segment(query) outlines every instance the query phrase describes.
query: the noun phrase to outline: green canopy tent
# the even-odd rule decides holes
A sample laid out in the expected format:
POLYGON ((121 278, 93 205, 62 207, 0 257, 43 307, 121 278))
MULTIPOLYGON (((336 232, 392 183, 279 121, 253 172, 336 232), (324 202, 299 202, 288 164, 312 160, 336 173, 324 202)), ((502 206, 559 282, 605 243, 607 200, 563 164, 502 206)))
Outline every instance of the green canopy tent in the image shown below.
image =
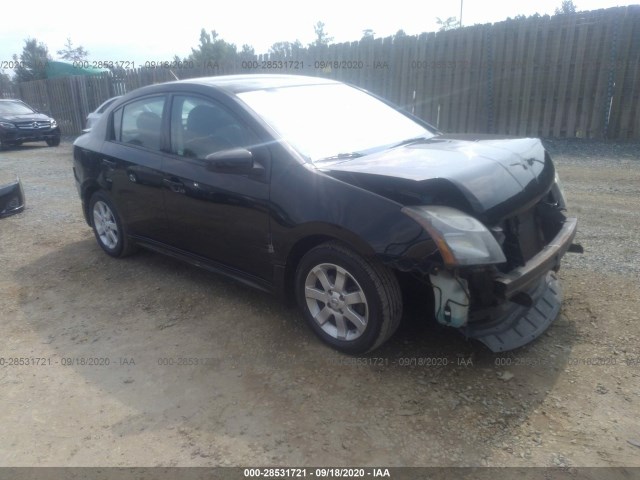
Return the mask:
POLYGON ((92 67, 89 62, 84 61, 75 63, 59 61, 50 61, 47 63, 46 70, 47 78, 54 78, 67 76, 88 75, 97 75, 110 71, 106 68, 102 68, 92 67))

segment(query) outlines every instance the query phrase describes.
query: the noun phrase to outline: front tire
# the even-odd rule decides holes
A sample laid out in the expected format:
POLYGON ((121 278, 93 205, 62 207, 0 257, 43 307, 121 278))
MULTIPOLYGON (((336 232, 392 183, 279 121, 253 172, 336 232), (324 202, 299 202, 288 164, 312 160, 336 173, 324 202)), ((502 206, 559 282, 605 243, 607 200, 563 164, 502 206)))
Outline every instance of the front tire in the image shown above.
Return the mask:
POLYGON ((398 327, 402 314, 402 296, 395 274, 388 268, 365 259, 350 249, 336 242, 328 242, 312 249, 302 258, 298 266, 295 277, 296 297, 307 321, 316 334, 325 342, 337 350, 350 354, 358 354, 373 350, 389 339, 398 327))
POLYGON ((89 212, 94 233, 98 244, 108 255, 115 257, 124 257, 134 252, 135 247, 128 238, 120 217, 115 207, 109 197, 103 191, 98 191, 92 195, 89 205, 89 212))
POLYGON ((46 139, 46 142, 49 147, 55 147, 59 146, 61 139, 58 135, 57 137, 53 137, 49 138, 46 139))

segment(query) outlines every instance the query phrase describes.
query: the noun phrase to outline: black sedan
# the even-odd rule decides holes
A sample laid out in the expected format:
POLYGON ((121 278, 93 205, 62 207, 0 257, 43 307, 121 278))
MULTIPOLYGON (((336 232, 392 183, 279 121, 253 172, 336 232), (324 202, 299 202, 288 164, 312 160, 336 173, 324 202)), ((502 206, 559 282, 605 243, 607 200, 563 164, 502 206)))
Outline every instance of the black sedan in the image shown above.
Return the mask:
POLYGON ((294 296, 312 329, 324 341, 342 352, 359 353, 377 348, 395 332, 403 313, 403 292, 413 286, 423 286, 425 315, 481 341, 495 352, 522 346, 540 335, 558 315, 562 293, 555 274, 576 233, 576 219, 565 216, 565 202, 552 161, 539 140, 445 136, 421 120, 360 89, 327 79, 280 75, 251 75, 193 79, 141 88, 115 101, 90 131, 74 143, 74 172, 85 218, 103 251, 114 257, 126 256, 140 246, 161 252, 271 292, 294 296))
POLYGON ((48 146, 54 147, 60 145, 61 131, 57 124, 56 120, 44 114, 39 112, 20 100, 10 99, 0 99, 0 148, 4 148, 12 146, 17 146, 27 142, 45 141, 48 146))

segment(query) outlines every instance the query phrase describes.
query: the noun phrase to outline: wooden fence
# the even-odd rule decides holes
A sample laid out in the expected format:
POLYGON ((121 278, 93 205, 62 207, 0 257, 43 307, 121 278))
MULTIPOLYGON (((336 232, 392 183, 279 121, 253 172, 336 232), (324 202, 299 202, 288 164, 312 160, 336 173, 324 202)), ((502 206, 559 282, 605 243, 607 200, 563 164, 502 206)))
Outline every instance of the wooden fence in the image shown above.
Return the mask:
POLYGON ((180 78, 237 73, 282 73, 314 75, 338 79, 363 87, 392 101, 447 132, 493 133, 523 136, 640 139, 640 5, 566 15, 548 16, 507 21, 415 36, 390 37, 302 49, 287 57, 267 55, 237 57, 224 64, 211 63, 207 65, 158 66, 93 77, 70 77, 22 83, 11 93, 57 118, 66 134, 77 134, 81 129, 86 115, 107 98, 141 86, 180 78))

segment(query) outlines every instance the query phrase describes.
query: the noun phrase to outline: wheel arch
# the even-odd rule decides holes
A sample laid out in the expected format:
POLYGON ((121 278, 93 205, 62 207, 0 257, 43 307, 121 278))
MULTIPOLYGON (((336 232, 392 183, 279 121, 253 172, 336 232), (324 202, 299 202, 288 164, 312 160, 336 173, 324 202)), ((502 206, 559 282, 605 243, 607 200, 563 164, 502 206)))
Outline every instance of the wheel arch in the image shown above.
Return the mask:
POLYGON ((296 270, 300 261, 308 251, 323 243, 332 242, 337 242, 359 254, 364 257, 371 258, 375 256, 375 250, 364 240, 352 232, 340 228, 324 225, 316 230, 308 232, 296 239, 291 245, 287 252, 281 274, 282 278, 276 283, 280 283, 283 297, 290 303, 294 298, 294 281, 296 270))
POLYGON ((295 270, 293 291, 298 304, 302 310, 307 321, 316 334, 326 343, 344 353, 355 354, 367 352, 375 349, 391 337, 400 323, 402 316, 402 294, 396 273, 374 258, 365 256, 344 242, 332 238, 330 242, 321 242, 300 259, 295 270), (316 285, 320 296, 306 294, 312 273, 311 282, 316 285), (339 270, 343 271, 343 279, 352 278, 350 283, 344 280, 338 284, 337 278, 339 270), (322 285, 321 287, 316 272, 324 269, 322 285), (354 304, 358 304, 358 310, 353 310, 354 304), (358 291, 358 295, 351 295, 358 291))
POLYGON ((86 221, 89 226, 93 226, 92 223, 91 216, 89 211, 91 198, 97 191, 101 190, 100 185, 95 181, 91 181, 82 186, 82 194, 81 198, 82 202, 83 212, 86 221))

